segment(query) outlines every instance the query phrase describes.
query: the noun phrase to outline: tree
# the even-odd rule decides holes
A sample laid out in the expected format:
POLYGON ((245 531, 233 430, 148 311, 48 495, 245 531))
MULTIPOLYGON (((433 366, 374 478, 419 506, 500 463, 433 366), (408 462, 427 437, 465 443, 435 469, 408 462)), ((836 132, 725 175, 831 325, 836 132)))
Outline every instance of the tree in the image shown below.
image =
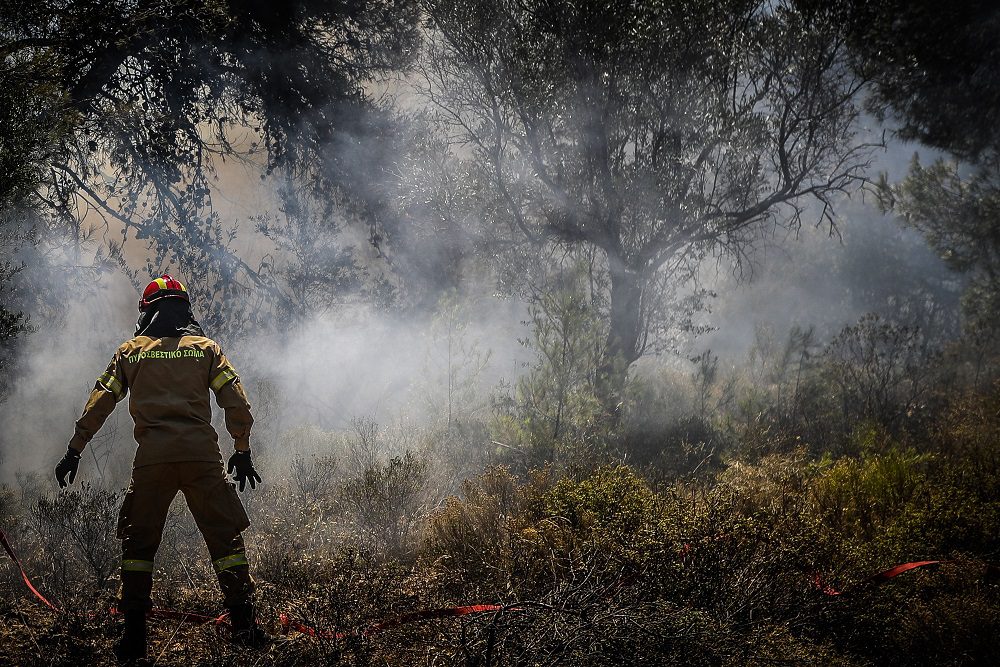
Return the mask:
POLYGON ((836 16, 842 25, 851 51, 851 61, 855 71, 874 82, 866 106, 883 119, 890 118, 897 123, 899 137, 944 150, 972 162, 1000 148, 1000 73, 995 66, 1000 54, 1000 7, 989 0, 959 0, 944 4, 930 0, 838 0, 834 2, 809 0, 800 4, 821 6, 836 16))
MULTIPOLYGON (((330 3, 314 0, 274 3, 253 0, 157 0, 140 3, 111 0, 93 2, 9 0, 0 4, 0 54, 21 67, 21 77, 51 94, 58 117, 67 120, 49 140, 49 150, 32 164, 42 172, 38 196, 54 228, 75 241, 86 235, 85 221, 99 220, 102 231, 120 233, 120 241, 110 247, 112 257, 126 264, 122 247, 131 238, 147 243, 149 271, 171 266, 201 278, 195 286, 203 304, 213 303, 213 297, 245 296, 250 287, 284 310, 292 307, 288 293, 266 267, 251 267, 230 248, 236 229, 224 227, 212 208, 212 173, 221 159, 254 161, 269 174, 276 169, 289 171, 327 199, 364 211, 377 204, 370 171, 381 168, 377 154, 361 162, 350 148, 385 133, 385 115, 375 107, 366 88, 373 78, 406 62, 416 39, 416 10, 405 0, 379 0, 363 3, 330 3)), ((219 309, 209 309, 208 324, 222 324, 219 309)), ((30 101, 15 109, 14 115, 32 116, 30 101)), ((230 311, 227 319, 241 321, 247 314, 230 311)))
POLYGON ((833 196, 860 183, 869 147, 855 138, 855 95, 862 83, 846 66, 843 44, 824 12, 799 12, 789 3, 737 1, 630 2, 486 1, 427 0, 423 5, 430 19, 431 43, 425 71, 426 94, 450 132, 458 154, 470 155, 491 187, 490 221, 509 230, 508 240, 537 250, 553 244, 598 254, 608 279, 606 331, 597 388, 607 414, 616 415, 629 367, 647 348, 650 313, 657 311, 657 282, 672 271, 684 272, 686 260, 712 250, 730 253, 739 260, 769 225, 799 225, 807 210, 833 225, 833 196))
POLYGON ((927 167, 914 158, 908 175, 901 183, 891 185, 883 179, 881 186, 886 208, 894 210, 904 222, 922 232, 929 245, 937 251, 949 267, 970 277, 962 299, 966 333, 995 337, 1000 329, 1000 172, 990 173, 985 164, 973 175, 961 176, 958 163, 939 160, 927 167))
POLYGON ((964 300, 967 330, 994 340, 1000 329, 1000 242, 1000 70, 996 65, 1000 56, 1000 6, 985 0, 961 0, 943 5, 929 0, 905 1, 844 0, 837 3, 848 36, 854 68, 875 83, 867 106, 880 117, 897 123, 897 135, 949 153, 955 161, 939 160, 927 167, 915 159, 906 178, 898 184, 882 179, 879 190, 884 206, 900 214, 904 222, 921 231, 931 246, 956 270, 971 276, 964 300))
POLYGON ((39 242, 36 212, 39 205, 37 190, 44 177, 44 167, 54 142, 63 133, 69 122, 68 114, 63 111, 57 92, 33 75, 36 70, 45 67, 43 60, 35 54, 9 54, 0 61, 0 400, 5 396, 16 346, 23 334, 30 330, 27 312, 42 298, 41 290, 29 290, 24 287, 26 261, 39 242))
POLYGON ((596 427, 601 407, 595 397, 595 381, 598 351, 594 344, 600 334, 600 324, 588 295, 586 266, 582 264, 564 268, 536 293, 529 309, 530 337, 519 342, 535 352, 536 359, 524 375, 516 380, 506 393, 498 396, 494 404, 493 429, 502 445, 525 456, 524 464, 533 465, 543 462, 563 461, 594 455, 593 446, 603 434, 596 427))

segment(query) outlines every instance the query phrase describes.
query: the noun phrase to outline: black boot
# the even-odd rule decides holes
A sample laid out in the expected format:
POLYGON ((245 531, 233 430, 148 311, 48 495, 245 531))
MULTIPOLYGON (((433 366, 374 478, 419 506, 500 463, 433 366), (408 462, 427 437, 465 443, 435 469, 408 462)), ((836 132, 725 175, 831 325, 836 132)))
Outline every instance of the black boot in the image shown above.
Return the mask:
POLYGON ((231 641, 242 646, 257 649, 265 648, 274 642, 276 638, 260 629, 257 624, 253 602, 247 602, 232 606, 230 610, 230 619, 232 626, 232 634, 231 641))
POLYGON ((147 643, 146 616, 145 610, 130 610, 124 612, 124 628, 122 636, 115 646, 115 654, 121 665, 140 665, 145 663, 147 643))

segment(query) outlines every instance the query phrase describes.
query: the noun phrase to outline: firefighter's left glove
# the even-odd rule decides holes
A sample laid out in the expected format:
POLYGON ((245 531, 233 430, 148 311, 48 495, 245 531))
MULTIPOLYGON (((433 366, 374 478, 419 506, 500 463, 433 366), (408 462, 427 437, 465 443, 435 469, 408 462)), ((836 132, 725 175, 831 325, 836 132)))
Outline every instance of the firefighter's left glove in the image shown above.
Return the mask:
POLYGON ((73 484, 77 473, 81 456, 80 452, 68 446, 67 452, 57 465, 55 469, 55 476, 61 488, 67 487, 66 477, 68 473, 69 476, 68 483, 73 484))
POLYGON ((247 451, 236 451, 230 458, 228 462, 228 473, 232 474, 235 470, 234 480, 239 483, 239 491, 243 491, 247 482, 249 482, 251 489, 255 489, 256 484, 262 481, 259 475, 255 469, 251 460, 251 454, 248 449, 247 451))

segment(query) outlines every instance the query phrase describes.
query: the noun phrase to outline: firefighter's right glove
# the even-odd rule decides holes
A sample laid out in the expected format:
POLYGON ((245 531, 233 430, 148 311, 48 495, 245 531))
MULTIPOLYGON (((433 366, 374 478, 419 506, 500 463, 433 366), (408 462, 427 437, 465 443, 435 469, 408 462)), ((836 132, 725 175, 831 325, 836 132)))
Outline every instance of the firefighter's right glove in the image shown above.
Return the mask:
POLYGON ((256 483, 261 482, 261 478, 255 469, 251 460, 251 454, 248 449, 247 451, 236 451, 230 458, 228 462, 228 473, 232 474, 235 469, 234 480, 239 483, 239 491, 243 491, 247 482, 249 482, 251 489, 255 489, 256 483))
POLYGON ((67 452, 57 465, 55 469, 55 475, 61 489, 67 486, 66 475, 69 474, 69 485, 74 482, 78 470, 79 462, 81 457, 80 452, 68 446, 67 452))

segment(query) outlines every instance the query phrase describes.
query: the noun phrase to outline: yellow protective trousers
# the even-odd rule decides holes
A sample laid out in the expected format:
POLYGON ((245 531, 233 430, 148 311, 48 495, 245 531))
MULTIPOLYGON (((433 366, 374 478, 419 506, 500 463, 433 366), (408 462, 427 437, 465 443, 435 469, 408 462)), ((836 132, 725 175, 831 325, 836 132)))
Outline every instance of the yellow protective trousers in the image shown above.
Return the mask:
POLYGON ((254 590, 241 533, 249 526, 249 519, 232 483, 228 479, 220 462, 188 461, 146 465, 133 469, 132 478, 125 496, 118 521, 118 537, 123 541, 121 610, 147 610, 151 608, 151 593, 155 554, 159 546, 170 504, 179 490, 184 494, 187 504, 206 543, 216 571, 226 606, 230 608, 247 601, 254 590))

